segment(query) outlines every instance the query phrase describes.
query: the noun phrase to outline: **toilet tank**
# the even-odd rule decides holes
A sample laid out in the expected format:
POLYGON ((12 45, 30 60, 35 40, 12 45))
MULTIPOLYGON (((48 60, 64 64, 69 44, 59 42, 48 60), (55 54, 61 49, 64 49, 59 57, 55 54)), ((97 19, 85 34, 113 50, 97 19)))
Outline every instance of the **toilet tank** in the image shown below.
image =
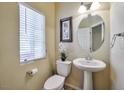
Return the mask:
POLYGON ((70 74, 71 68, 71 61, 64 61, 64 62, 60 60, 57 60, 57 64, 56 62, 57 66, 57 73, 62 76, 66 77, 70 74))

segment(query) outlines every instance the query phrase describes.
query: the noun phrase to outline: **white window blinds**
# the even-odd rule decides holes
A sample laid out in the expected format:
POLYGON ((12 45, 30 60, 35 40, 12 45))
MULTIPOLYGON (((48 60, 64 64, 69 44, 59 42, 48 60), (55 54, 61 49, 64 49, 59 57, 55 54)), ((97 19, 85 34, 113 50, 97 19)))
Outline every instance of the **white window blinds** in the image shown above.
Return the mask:
POLYGON ((45 40, 45 17, 41 14, 22 4, 19 4, 20 14, 20 62, 26 62, 32 60, 43 58, 46 56, 45 40))

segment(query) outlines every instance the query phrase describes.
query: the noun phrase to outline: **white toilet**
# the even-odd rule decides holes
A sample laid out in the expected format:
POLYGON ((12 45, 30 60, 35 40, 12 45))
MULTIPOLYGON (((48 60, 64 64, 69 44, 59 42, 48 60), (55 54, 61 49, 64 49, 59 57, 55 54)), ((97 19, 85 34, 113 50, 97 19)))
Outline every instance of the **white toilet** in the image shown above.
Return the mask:
POLYGON ((67 61, 63 62, 58 60, 56 64, 57 64, 57 74, 54 75, 47 79, 44 85, 44 89, 47 90, 61 90, 65 88, 63 88, 65 79, 69 74, 71 69, 71 61, 67 61))

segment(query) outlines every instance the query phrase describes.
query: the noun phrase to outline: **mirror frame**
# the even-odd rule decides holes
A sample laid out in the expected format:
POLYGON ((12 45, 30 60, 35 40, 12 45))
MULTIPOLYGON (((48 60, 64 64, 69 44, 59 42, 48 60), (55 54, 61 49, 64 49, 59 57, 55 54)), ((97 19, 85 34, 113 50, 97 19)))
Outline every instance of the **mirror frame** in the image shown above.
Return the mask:
MULTIPOLYGON (((96 52, 99 48, 100 50, 100 48, 103 44, 105 40, 105 23, 103 19, 99 14, 95 14, 97 15, 93 15, 94 16, 98 16, 101 17, 102 21, 103 20, 103 28, 102 26, 103 30, 103 39, 100 45, 97 49, 93 51, 92 48, 92 44, 91 46, 92 42, 90 42, 90 49, 89 49, 91 53, 96 52)), ((78 27, 77 30, 77 36, 76 34, 78 42, 78 43, 80 47, 82 48, 80 44, 79 44, 78 33, 79 26, 82 20, 87 19, 85 18, 89 18, 88 17, 90 15, 92 16, 92 15, 90 14, 89 13, 87 17, 85 17, 81 18, 81 21, 80 19, 79 23, 77 27, 78 27)), ((90 40, 92 40, 91 33, 90 31, 90 40)))

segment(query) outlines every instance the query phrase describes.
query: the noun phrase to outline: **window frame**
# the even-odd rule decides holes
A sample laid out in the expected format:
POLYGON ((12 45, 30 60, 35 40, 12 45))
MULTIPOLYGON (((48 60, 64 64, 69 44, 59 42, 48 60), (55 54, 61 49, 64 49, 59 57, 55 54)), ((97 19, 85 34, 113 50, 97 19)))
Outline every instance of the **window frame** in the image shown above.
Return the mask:
POLYGON ((33 8, 28 4, 23 2, 19 2, 18 4, 18 8, 19 12, 18 11, 19 16, 18 14, 19 18, 18 17, 19 22, 19 41, 18 39, 19 43, 19 63, 22 64, 26 64, 33 63, 38 60, 42 60, 46 59, 48 54, 47 53, 47 45, 46 47, 47 43, 46 40, 47 42, 46 35, 46 18, 44 14, 33 8), (45 56, 42 58, 38 58, 30 60, 24 61, 20 61, 20 5, 22 5, 38 13, 39 13, 39 14, 44 16, 44 21, 45 19, 44 24, 45 29, 44 27, 45 31, 44 33, 45 37, 44 40, 45 38, 45 56))

